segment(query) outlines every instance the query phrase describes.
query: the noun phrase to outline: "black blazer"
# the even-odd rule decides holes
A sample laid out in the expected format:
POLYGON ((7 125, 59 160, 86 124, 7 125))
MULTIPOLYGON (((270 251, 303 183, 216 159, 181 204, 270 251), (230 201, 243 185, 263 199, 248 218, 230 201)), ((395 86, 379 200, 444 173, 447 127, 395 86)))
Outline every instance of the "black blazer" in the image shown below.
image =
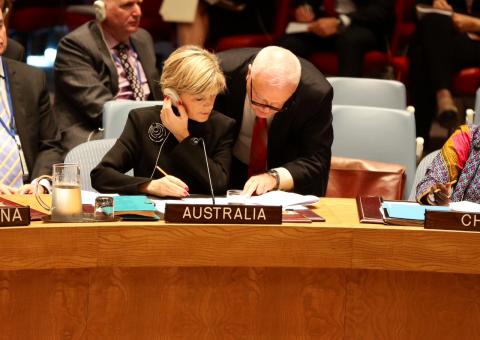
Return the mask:
MULTIPOLYGON (((300 58, 302 72, 300 84, 291 99, 288 109, 275 115, 270 126, 268 138, 268 168, 285 167, 292 175, 294 182, 294 191, 303 194, 309 194, 324 195, 327 187, 331 155, 331 147, 333 140, 332 117, 332 109, 333 89, 321 72, 309 62, 300 58)), ((228 92, 217 97, 215 107, 218 111, 225 112, 237 121, 236 130, 236 137, 240 129, 243 117, 243 109, 246 92, 246 77, 249 65, 260 49, 254 48, 246 48, 227 51, 218 54, 222 68, 226 76, 228 92)), ((246 177, 245 171, 241 176, 246 177)))
POLYGON ((139 194, 138 185, 145 183, 163 176, 154 166, 159 166, 169 174, 179 178, 188 185, 191 193, 210 194, 210 189, 202 143, 194 143, 193 137, 200 137, 204 139, 214 192, 218 194, 225 194, 228 184, 231 159, 231 153, 234 137, 233 133, 234 121, 220 113, 213 111, 209 119, 204 123, 189 121, 190 137, 179 143, 171 133, 163 142, 153 142, 149 136, 149 128, 155 123, 159 123, 161 106, 156 106, 132 110, 129 115, 124 131, 112 148, 105 156, 97 167, 92 170, 91 174, 92 186, 100 192, 116 192, 126 194, 139 194), (123 174, 133 168, 135 177, 123 174), (158 162, 156 162, 159 152, 158 162))
POLYGON ((57 126, 51 109, 45 74, 40 70, 18 61, 2 58, 4 64, 6 69, 12 103, 16 129, 20 138, 31 180, 41 175, 51 174, 52 170, 52 164, 62 162, 64 158, 64 153, 61 147, 57 126))
POLYGON ((7 47, 3 54, 3 57, 7 57, 7 58, 23 62, 25 62, 25 50, 23 46, 18 42, 10 38, 7 38, 7 47))
MULTIPOLYGON (((118 74, 109 50, 103 39, 101 29, 96 21, 90 21, 63 37, 59 43, 54 67, 55 93, 54 111, 58 122, 64 148, 68 150, 81 143, 87 141, 92 131, 102 127, 102 112, 104 103, 113 99, 118 92, 118 74)), ((156 60, 153 42, 149 33, 141 28, 130 37, 130 41, 136 52, 144 70, 150 90, 149 100, 160 100, 159 76, 156 67, 156 60)), ((94 138, 102 137, 98 133, 94 138)))

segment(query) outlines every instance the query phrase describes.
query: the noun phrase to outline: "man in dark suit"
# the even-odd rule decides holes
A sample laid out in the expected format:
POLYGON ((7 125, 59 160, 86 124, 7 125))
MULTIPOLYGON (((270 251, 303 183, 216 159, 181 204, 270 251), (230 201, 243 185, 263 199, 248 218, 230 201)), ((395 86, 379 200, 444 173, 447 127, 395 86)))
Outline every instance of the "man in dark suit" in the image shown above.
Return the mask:
MULTIPOLYGON (((0 138, 2 144, 0 152, 0 194, 31 193, 33 186, 27 183, 41 175, 51 174, 51 164, 63 162, 63 152, 61 148, 56 124, 51 109, 46 83, 46 77, 42 71, 20 62, 1 57, 0 62, 0 116, 2 120, 0 138), (15 141, 17 135, 20 142, 24 157, 24 162, 15 141)), ((4 53, 7 46, 6 30, 3 21, 3 16, 0 12, 0 56, 4 53)))
POLYGON ((395 1, 389 0, 296 0, 295 21, 308 23, 308 32, 302 33, 287 34, 280 39, 277 44, 290 50, 299 56, 306 58, 315 51, 336 51, 338 55, 340 76, 358 77, 362 75, 364 55, 367 51, 377 49, 387 49, 386 43, 393 29, 394 22, 394 7, 395 1))
POLYGON ((226 51, 218 54, 227 80, 227 92, 217 97, 215 109, 237 120, 236 140, 233 151, 234 156, 231 179, 231 187, 243 187, 245 192, 260 194, 277 189, 290 190, 303 194, 324 195, 327 187, 333 138, 332 119, 332 110, 333 89, 322 74, 309 62, 294 55, 288 50, 273 45, 260 50, 252 48, 226 51))
POLYGON ((139 28, 141 13, 140 0, 125 1, 121 0, 103 0, 95 3, 98 10, 97 20, 86 23, 63 38, 59 44, 54 68, 55 82, 55 105, 54 110, 61 130, 63 147, 68 150, 85 141, 102 138, 102 109, 105 102, 118 99, 145 100, 161 99, 158 84, 158 73, 155 65, 156 61, 152 39, 148 32, 139 28))

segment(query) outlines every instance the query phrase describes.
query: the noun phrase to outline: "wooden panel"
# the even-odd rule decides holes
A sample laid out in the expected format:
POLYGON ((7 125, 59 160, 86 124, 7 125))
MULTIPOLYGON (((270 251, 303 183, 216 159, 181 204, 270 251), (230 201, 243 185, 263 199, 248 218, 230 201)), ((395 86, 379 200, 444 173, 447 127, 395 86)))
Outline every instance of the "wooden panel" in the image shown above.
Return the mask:
POLYGON ((364 269, 402 270, 411 271, 444 272, 480 274, 480 233, 470 232, 421 230, 402 230, 394 229, 390 230, 380 229, 372 230, 362 229, 353 231, 353 268, 364 269))
POLYGON ((344 267, 351 268, 351 233, 350 229, 332 228, 304 228, 253 226, 246 227, 236 226, 223 227, 215 226, 158 226, 160 227, 126 228, 104 228, 99 231, 99 266, 194 266, 293 267, 344 267))
POLYGON ((382 271, 363 271, 352 271, 349 277, 348 291, 346 339, 480 339, 480 276, 470 276, 459 274, 442 274, 382 271))
POLYGON ((23 227, 19 228, 0 229, 0 270, 46 269, 57 268, 83 268, 96 266, 97 262, 97 235, 95 231, 87 228, 59 228, 55 227, 51 228, 41 227, 23 227))
POLYGON ((17 340, 33 339, 37 340, 50 339, 83 339, 86 326, 86 319, 89 275, 87 269, 78 269, 74 270, 16 271, 0 272, 0 340, 17 340))
POLYGON ((163 338, 186 339, 329 339, 343 337, 345 296, 345 273, 335 270, 241 268, 174 268, 166 269, 143 268, 123 269, 100 269, 93 275, 89 310, 88 335, 94 339, 151 339, 153 334, 163 334, 163 338))

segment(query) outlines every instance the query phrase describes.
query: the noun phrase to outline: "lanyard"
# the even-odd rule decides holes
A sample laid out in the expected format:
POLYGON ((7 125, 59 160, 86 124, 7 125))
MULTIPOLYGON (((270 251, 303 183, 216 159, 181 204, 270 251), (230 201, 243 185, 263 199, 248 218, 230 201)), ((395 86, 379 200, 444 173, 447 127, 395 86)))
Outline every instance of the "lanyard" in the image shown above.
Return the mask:
MULTIPOLYGON (((7 126, 7 122, 5 122, 0 116, 0 122, 3 127, 12 138, 15 139, 16 133, 15 127, 15 123, 10 94, 10 87, 8 79, 8 74, 6 68, 5 63, 1 63, 3 64, 4 78, 6 93, 6 94, 8 101, 8 107, 10 110, 10 120, 9 125, 11 126, 7 126)), ((4 98, 2 95, 0 99, 2 101, 6 111, 8 114, 6 103, 4 103, 4 98)))

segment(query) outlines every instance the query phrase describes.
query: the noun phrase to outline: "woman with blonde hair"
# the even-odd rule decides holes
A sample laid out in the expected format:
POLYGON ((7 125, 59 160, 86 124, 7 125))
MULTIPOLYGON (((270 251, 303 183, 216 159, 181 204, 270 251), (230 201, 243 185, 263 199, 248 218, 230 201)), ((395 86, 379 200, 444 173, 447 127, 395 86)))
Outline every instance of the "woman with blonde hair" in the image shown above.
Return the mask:
POLYGON ((225 193, 228 183, 231 158, 231 151, 234 139, 234 121, 220 113, 212 110, 216 96, 225 89, 225 79, 216 57, 204 49, 194 46, 183 46, 172 53, 165 62, 160 82, 162 90, 165 95, 163 105, 137 109, 131 111, 121 136, 95 169, 91 172, 92 186, 100 192, 113 192, 125 194, 137 194, 142 193, 159 196, 185 197, 192 193, 210 194, 209 176, 204 153, 205 148, 213 189, 217 193, 225 193), (133 168, 134 177, 124 174, 133 168))

